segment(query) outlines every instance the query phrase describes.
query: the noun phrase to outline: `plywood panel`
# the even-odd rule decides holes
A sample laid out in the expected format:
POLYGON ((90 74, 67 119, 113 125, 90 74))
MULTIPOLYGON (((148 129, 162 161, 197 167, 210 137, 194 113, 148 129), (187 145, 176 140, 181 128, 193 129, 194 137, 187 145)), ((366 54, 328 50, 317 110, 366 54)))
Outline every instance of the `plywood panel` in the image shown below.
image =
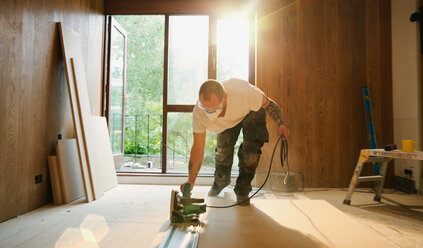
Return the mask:
POLYGON ((77 143, 75 139, 65 139, 63 140, 58 140, 56 148, 58 161, 58 173, 59 179, 63 202, 65 204, 75 200, 84 196, 85 195, 81 169, 78 152, 77 143))
POLYGON ((102 51, 104 23, 103 7, 104 1, 100 0, 82 1, 78 0, 62 1, 41 0, 37 1, 15 0, 5 0, 1 2, 0 15, 0 56, 2 63, 0 70, 0 146, 0 221, 22 214, 47 203, 52 200, 48 172, 47 156, 55 154, 55 144, 58 132, 62 134, 64 138, 74 137, 70 106, 68 100, 65 74, 61 52, 60 41, 56 22, 64 21, 74 29, 80 32, 87 38, 84 44, 83 53, 89 60, 88 69, 89 87, 91 109, 94 114, 99 114, 101 109, 100 101, 101 91, 102 51), (34 175, 42 174, 43 180, 38 184, 34 184, 34 175))
MULTIPOLYGON (((374 230, 360 224, 331 205, 323 200, 273 200, 269 199, 261 200, 256 199, 247 207, 237 207, 222 209, 209 209, 206 216, 204 225, 201 231, 198 246, 202 248, 209 247, 355 247, 394 247, 388 240, 374 230)), ((227 194, 224 199, 214 198, 208 198, 208 205, 226 205, 231 203, 227 194)))
POLYGON ((110 141, 109 133, 107 125, 106 117, 100 117, 92 116, 91 118, 90 131, 89 135, 92 137, 89 139, 91 148, 88 152, 92 153, 93 161, 93 165, 94 173, 96 173, 102 191, 106 191, 116 186, 117 184, 117 178, 114 163, 110 141))
MULTIPOLYGON (((390 31, 385 25, 389 24, 390 6, 386 1, 343 1, 329 0, 323 1, 303 0, 289 2, 285 5, 281 2, 279 6, 271 2, 269 7, 263 0, 259 10, 257 44, 257 85, 280 105, 283 119, 292 132, 289 141, 289 161, 291 169, 301 171, 305 174, 306 186, 319 187, 346 187, 350 181, 360 149, 369 147, 360 87, 368 85, 372 99, 377 139, 379 146, 392 142, 392 103, 390 57, 390 31)), ((276 141, 273 121, 268 118, 268 127, 272 136, 270 142, 264 146, 258 172, 266 172, 274 145, 276 141)), ((282 170, 277 159, 273 168, 277 171, 282 170)), ((263 181, 264 173, 259 173, 257 183, 263 181)), ((389 183, 392 167, 388 173, 387 187, 389 183)), ((372 170, 370 165, 365 171, 368 175, 372 170)))

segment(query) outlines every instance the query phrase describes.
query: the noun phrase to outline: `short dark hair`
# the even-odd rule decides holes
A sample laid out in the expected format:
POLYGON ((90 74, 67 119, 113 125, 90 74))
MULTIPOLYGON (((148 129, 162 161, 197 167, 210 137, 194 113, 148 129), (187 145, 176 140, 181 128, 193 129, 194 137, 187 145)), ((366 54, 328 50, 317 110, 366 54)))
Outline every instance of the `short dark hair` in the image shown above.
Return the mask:
POLYGON ((223 84, 218 81, 213 79, 209 79, 203 83, 200 88, 199 93, 199 98, 202 94, 205 100, 210 100, 212 94, 215 94, 220 102, 223 98, 224 92, 223 84))

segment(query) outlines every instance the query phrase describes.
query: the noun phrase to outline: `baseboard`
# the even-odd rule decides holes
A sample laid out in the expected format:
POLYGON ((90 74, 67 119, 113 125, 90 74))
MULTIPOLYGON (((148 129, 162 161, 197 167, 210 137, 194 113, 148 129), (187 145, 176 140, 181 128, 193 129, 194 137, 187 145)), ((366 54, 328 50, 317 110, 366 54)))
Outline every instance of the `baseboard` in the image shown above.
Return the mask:
MULTIPOLYGON (((117 175, 119 185, 120 184, 137 184, 160 185, 179 185, 187 181, 187 176, 164 176, 160 175, 154 176, 148 175, 150 176, 132 175, 117 175)), ((212 186, 214 180, 214 176, 208 176, 206 177, 197 177, 196 181, 196 185, 212 186)), ((231 178, 231 185, 235 185, 236 180, 236 176, 231 178)))

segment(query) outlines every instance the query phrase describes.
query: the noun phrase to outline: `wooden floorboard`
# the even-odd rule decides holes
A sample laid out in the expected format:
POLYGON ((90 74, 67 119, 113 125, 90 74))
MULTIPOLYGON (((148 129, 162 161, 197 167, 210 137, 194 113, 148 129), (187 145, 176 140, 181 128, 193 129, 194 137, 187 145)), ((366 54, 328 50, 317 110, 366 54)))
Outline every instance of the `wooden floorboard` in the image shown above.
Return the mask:
MULTIPOLYGON (((252 207, 230 209, 223 214, 222 210, 208 210, 208 218, 200 238, 200 248, 209 246, 201 244, 206 238, 205 233, 211 234, 211 219, 220 220, 214 230, 227 230, 226 235, 232 236, 229 241, 235 236, 242 240, 252 239, 253 244, 260 240, 260 235, 271 236, 271 242, 279 241, 277 248, 299 239, 312 245, 311 247, 328 246, 321 234, 309 223, 309 219, 302 213, 297 211, 293 205, 289 207, 273 208, 282 202, 287 205, 294 202, 314 221, 314 225, 338 247, 349 247, 345 245, 338 246, 332 235, 340 232, 340 236, 357 235, 359 231, 351 233, 351 229, 329 230, 334 226, 328 225, 333 219, 346 218, 373 234, 382 239, 381 244, 387 242, 392 245, 406 248, 423 247, 423 239, 421 235, 423 228, 423 209, 418 209, 423 199, 422 195, 406 195, 388 190, 382 195, 412 208, 408 209, 383 199, 381 203, 373 202, 373 195, 361 189, 354 193, 351 206, 343 205, 342 201, 346 194, 346 190, 336 189, 308 189, 304 193, 280 193, 265 191, 252 201, 252 207), (257 227, 230 228, 236 218, 241 223, 252 223, 257 221, 257 227), (300 204, 314 201, 320 206, 305 206, 300 204), (322 207, 331 211, 318 211, 322 207), (246 215, 241 212, 250 212, 252 215, 246 215), (289 233, 282 237, 281 232, 289 233)), ((81 199, 61 206, 48 205, 0 224, 0 247, 36 248, 43 247, 157 247, 164 238, 169 227, 169 216, 170 194, 172 189, 176 190, 179 186, 143 185, 119 185, 104 194, 99 200, 87 203, 81 199)), ((193 192, 205 194, 211 188, 207 186, 196 186, 193 192)), ((219 239, 214 238, 212 245, 225 241, 222 235, 219 239)), ((265 247, 266 243, 257 243, 257 247, 265 247)), ((233 193, 233 188, 227 188, 225 192, 233 193)))
MULTIPOLYGON (((207 212, 205 224, 200 235, 199 244, 200 248, 215 247, 338 247, 395 247, 391 242, 375 231, 359 223, 323 200, 295 199, 253 199, 248 207, 237 207, 221 209, 211 209, 207 212)), ((230 205, 233 201, 226 194, 224 198, 209 198, 208 205, 230 205)))

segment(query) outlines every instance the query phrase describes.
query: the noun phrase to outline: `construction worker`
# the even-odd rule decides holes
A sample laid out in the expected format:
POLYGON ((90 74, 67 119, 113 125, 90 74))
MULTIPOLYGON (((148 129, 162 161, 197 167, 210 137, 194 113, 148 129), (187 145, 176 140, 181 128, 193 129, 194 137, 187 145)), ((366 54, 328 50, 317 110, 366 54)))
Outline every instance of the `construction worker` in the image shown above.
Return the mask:
POLYGON ((230 183, 231 169, 233 161, 234 147, 241 130, 243 131, 243 142, 239 148, 238 154, 239 160, 239 173, 234 190, 237 197, 237 202, 241 205, 249 205, 248 193, 252 190, 251 182, 254 177, 261 153, 261 148, 265 142, 269 142, 269 135, 266 126, 266 111, 278 125, 278 135, 289 136, 289 131, 284 125, 281 116, 280 108, 258 88, 244 80, 232 78, 222 82, 209 79, 202 84, 199 91, 199 98, 193 110, 193 131, 194 139, 189 162, 189 177, 187 182, 193 186, 202 164, 203 160, 206 136, 206 129, 217 134, 217 146, 215 152, 215 166, 214 183, 208 194, 210 196, 216 196, 230 183))

